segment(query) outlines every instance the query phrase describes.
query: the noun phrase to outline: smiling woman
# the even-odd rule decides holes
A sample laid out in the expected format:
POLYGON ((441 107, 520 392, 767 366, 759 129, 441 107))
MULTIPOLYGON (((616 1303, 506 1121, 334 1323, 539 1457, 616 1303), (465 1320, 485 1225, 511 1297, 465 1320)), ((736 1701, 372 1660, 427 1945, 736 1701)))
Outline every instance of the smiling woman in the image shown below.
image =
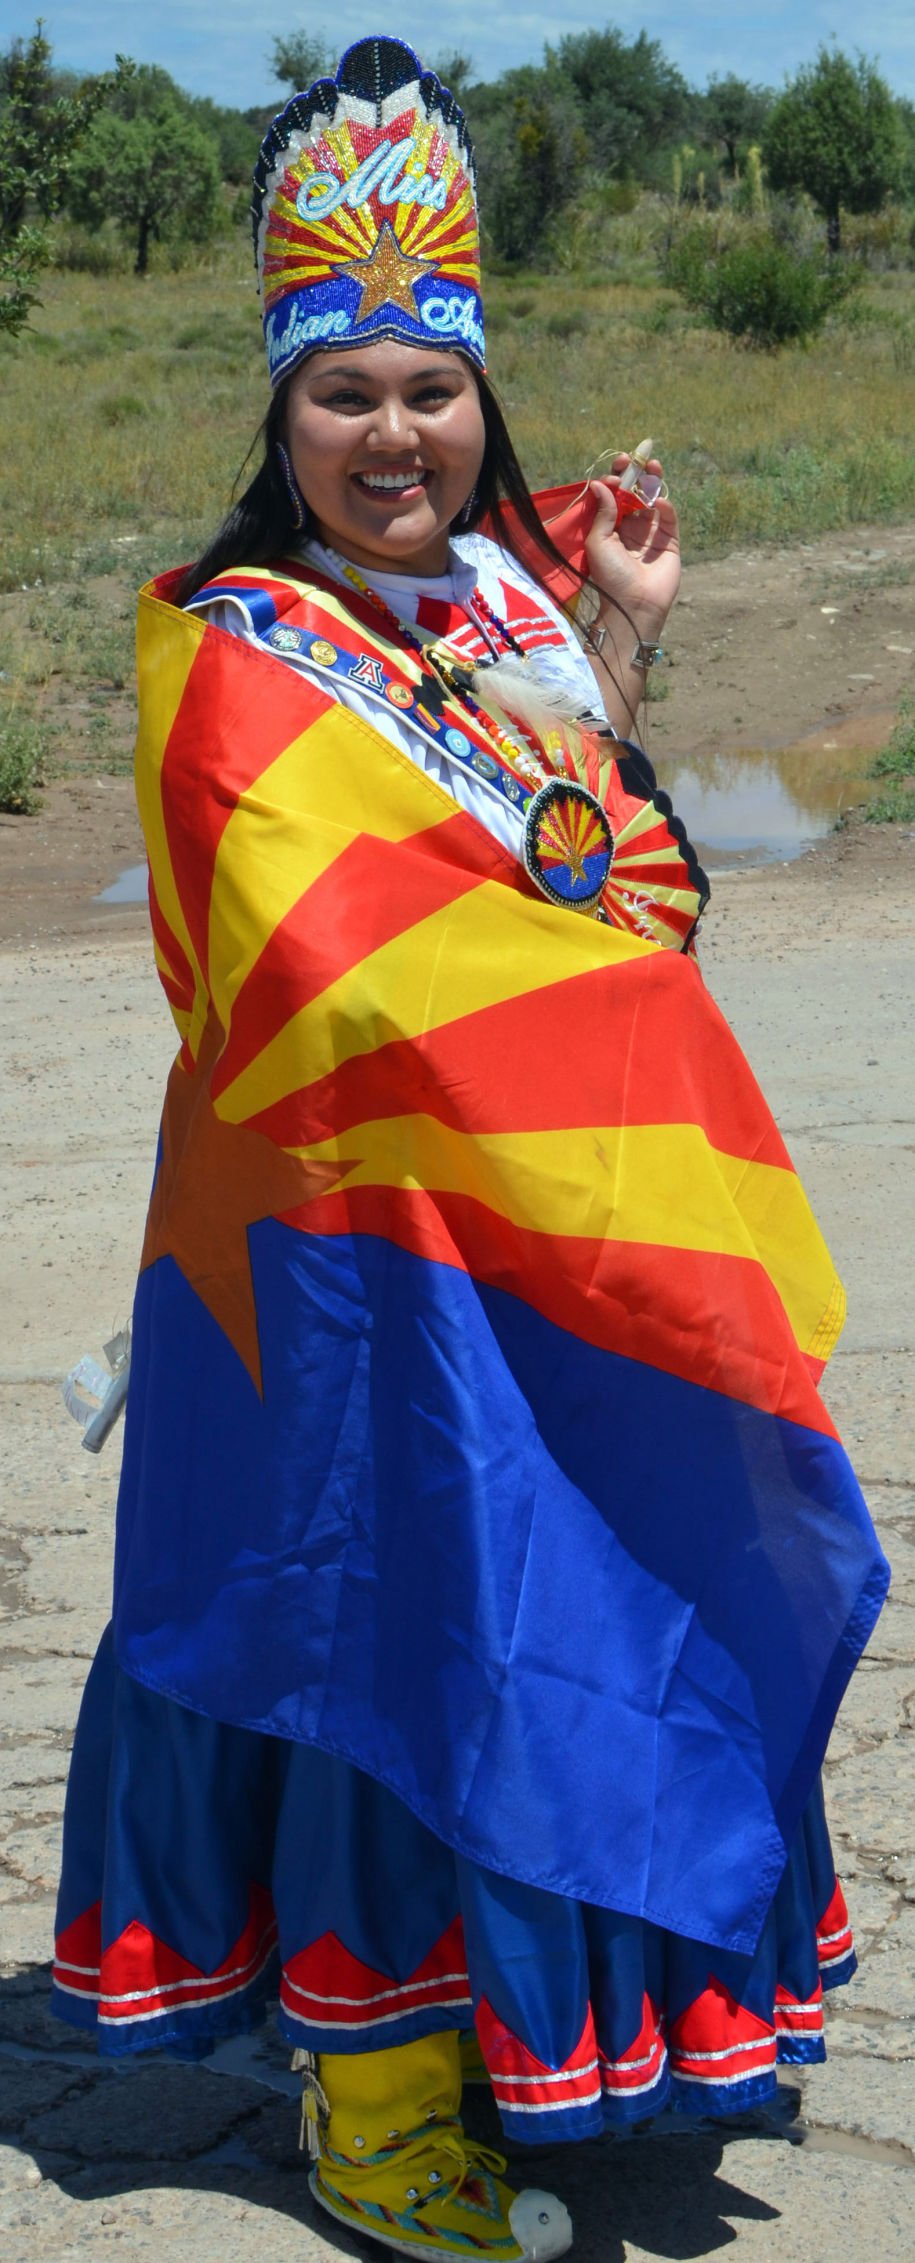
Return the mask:
POLYGON ((833 1713, 880 1606, 886 1573, 862 1499, 815 1387, 842 1320, 842 1292, 779 1135, 691 957, 708 885, 629 728, 679 574, 676 514, 666 500, 618 520, 615 477, 598 489, 587 551, 588 635, 548 595, 555 564, 484 370, 473 159, 458 106, 406 47, 364 40, 270 127, 255 179, 255 240, 273 393, 260 471, 201 559, 141 595, 138 772, 158 970, 179 1032, 138 1284, 117 1541, 114 1622, 89 1678, 71 1767, 58 1924, 54 2004, 114 2053, 161 2047, 196 2056, 258 2016, 276 1979, 282 2031, 302 2054, 314 2198, 347 2227, 408 2255, 548 2263, 572 2241, 567 2208, 537 2187, 517 2192, 461 2123, 462 2033, 473 2025, 505 2130, 523 2142, 593 2137, 674 2106, 724 2116, 774 2096, 777 2060, 822 2057, 822 1988, 850 1976, 855 1957, 817 1784, 833 1713))

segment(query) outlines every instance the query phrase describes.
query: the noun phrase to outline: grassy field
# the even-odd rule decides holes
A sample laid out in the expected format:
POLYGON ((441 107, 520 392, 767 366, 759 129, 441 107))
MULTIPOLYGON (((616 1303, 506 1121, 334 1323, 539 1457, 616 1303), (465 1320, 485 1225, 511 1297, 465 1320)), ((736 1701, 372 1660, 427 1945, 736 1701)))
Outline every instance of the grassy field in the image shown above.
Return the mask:
MULTIPOLYGON (((266 383, 255 294, 242 242, 231 241, 207 271, 148 278, 51 273, 30 331, 14 344, 0 342, 5 441, 0 482, 0 726, 9 759, 34 770, 36 746, 47 767, 121 769, 129 761, 133 594, 150 572, 193 555, 221 515, 264 410, 266 383)), ((750 354, 701 329, 636 261, 627 280, 599 280, 576 274, 495 280, 488 294, 490 363, 532 484, 578 479, 601 452, 653 435, 681 512, 687 557, 764 541, 802 540, 828 528, 915 512, 915 274, 896 271, 869 284, 854 320, 831 327, 809 351, 750 354)))

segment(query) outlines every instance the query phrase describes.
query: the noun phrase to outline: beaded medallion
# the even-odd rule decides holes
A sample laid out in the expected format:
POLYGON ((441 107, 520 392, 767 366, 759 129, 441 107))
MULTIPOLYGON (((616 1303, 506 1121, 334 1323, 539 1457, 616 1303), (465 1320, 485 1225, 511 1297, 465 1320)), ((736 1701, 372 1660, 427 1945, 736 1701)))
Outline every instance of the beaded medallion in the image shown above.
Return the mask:
POLYGON ((523 841, 524 864, 532 880, 552 903, 578 911, 595 910, 610 873, 614 851, 614 837, 604 809, 595 796, 581 784, 559 777, 549 779, 532 798, 526 816, 523 841))

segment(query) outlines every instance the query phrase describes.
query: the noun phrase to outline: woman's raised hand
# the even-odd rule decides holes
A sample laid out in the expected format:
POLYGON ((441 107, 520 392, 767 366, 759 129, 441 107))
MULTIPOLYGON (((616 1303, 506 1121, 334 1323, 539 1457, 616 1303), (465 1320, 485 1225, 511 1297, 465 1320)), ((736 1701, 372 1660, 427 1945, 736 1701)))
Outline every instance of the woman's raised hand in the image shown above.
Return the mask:
MULTIPOLYGON (((679 529, 676 510, 669 500, 658 499, 650 508, 621 515, 614 500, 620 479, 631 459, 623 452, 615 457, 610 475, 589 483, 598 508, 586 541, 587 568, 602 596, 621 608, 645 642, 657 640, 677 593, 680 579, 679 529)), ((662 477, 661 461, 653 458, 645 468, 651 474, 662 477)))

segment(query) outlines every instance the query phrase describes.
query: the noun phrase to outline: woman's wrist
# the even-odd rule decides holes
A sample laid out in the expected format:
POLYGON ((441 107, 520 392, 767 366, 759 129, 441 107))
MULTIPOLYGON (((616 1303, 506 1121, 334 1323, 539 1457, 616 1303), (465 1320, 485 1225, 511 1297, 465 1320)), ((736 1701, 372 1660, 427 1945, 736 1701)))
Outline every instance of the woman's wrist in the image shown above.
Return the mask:
POLYGON ((618 605, 607 604, 598 613, 590 628, 590 658, 609 723, 620 736, 627 739, 635 727, 639 708, 646 694, 648 672, 659 652, 669 608, 644 608, 623 612, 618 605))
POLYGON ((661 643, 670 609, 645 606, 623 610, 618 604, 602 603, 595 618, 592 633, 601 636, 602 644, 612 644, 619 654, 628 656, 637 644, 652 645, 661 643))

